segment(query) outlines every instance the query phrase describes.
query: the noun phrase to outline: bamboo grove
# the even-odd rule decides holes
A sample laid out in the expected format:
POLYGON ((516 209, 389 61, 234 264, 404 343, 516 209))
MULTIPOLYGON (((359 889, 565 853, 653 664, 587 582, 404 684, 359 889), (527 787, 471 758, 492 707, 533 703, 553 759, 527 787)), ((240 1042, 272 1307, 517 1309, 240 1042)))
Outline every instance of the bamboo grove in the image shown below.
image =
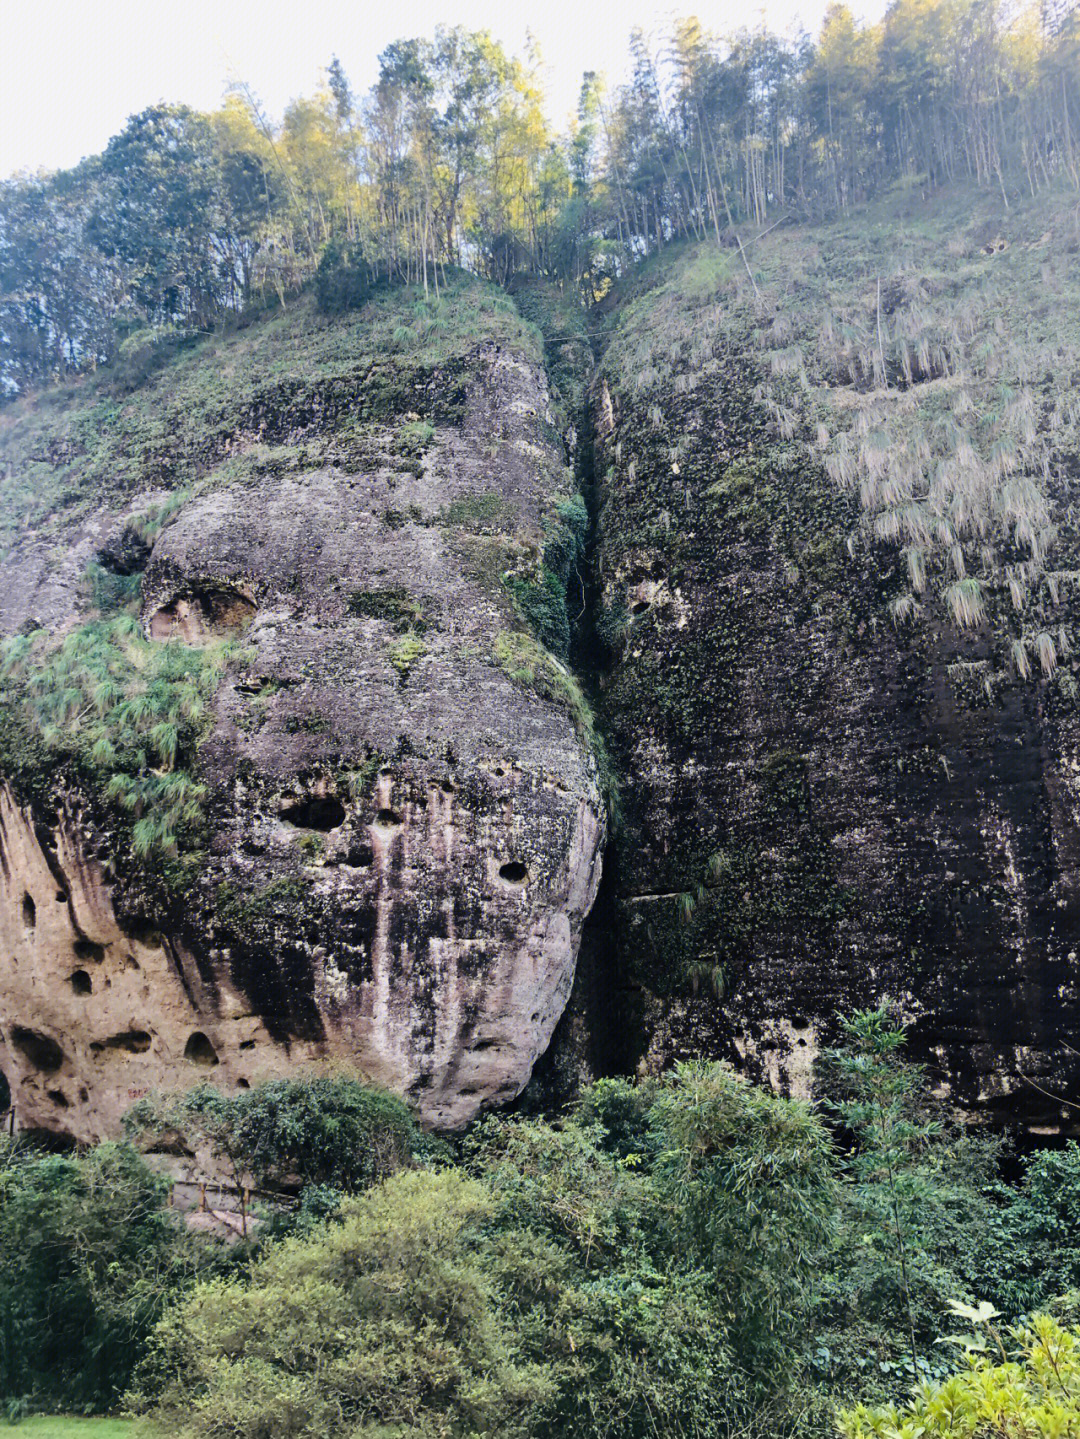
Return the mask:
POLYGON ((904 179, 930 189, 964 181, 997 188, 1004 198, 1060 181, 1080 188, 1080 19, 1071 0, 1007 9, 1001 0, 894 0, 879 26, 859 26, 844 4, 831 4, 817 40, 785 41, 763 29, 722 40, 693 19, 679 20, 656 44, 634 33, 630 79, 610 93, 596 74, 584 75, 577 114, 563 135, 546 118, 536 55, 513 59, 489 34, 439 28, 432 40, 397 41, 382 54, 377 84, 358 98, 336 58, 313 95, 293 102, 276 125, 242 84, 211 114, 161 105, 133 117, 101 154, 66 172, 16 177, 0 184, 0 397, 110 360, 134 332, 207 330, 266 302, 283 303, 322 269, 340 303, 353 303, 374 283, 410 282, 438 291, 450 267, 465 267, 503 284, 521 270, 543 274, 595 300, 625 267, 684 235, 726 243, 742 221, 762 227, 787 214, 818 216, 846 208, 904 179))

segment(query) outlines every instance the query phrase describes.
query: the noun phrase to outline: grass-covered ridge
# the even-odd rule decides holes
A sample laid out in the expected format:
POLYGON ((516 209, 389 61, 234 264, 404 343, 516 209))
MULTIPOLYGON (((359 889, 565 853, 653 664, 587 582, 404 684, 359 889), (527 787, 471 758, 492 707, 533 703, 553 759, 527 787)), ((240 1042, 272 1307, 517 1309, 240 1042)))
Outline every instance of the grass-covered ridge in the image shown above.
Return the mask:
POLYGON ((362 309, 332 318, 321 316, 307 294, 235 331, 184 339, 166 347, 169 358, 150 372, 130 374, 119 364, 51 389, 35 392, 0 409, 0 554, 27 530, 48 532, 87 508, 154 486, 176 489, 203 477, 238 436, 262 429, 265 442, 254 460, 270 469, 344 458, 363 443, 367 427, 414 411, 402 458, 409 465, 427 433, 423 422, 455 416, 452 370, 485 340, 515 346, 539 363, 543 352, 537 331, 520 317, 512 301, 495 287, 465 274, 453 275, 437 300, 412 287, 377 291, 362 309), (298 455, 293 434, 312 429, 312 410, 339 421, 332 436, 312 434, 308 451, 298 455), (428 386, 432 371, 446 368, 442 385, 428 386))

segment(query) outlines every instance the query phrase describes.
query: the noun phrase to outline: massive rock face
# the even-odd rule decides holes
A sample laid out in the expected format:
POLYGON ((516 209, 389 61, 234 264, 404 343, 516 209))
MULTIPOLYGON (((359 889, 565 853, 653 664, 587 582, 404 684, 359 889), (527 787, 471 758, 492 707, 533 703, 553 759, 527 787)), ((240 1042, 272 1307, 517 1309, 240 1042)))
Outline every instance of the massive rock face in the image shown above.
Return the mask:
MULTIPOLYGON (((520 629, 500 574, 536 564, 544 517, 569 482, 541 370, 514 348, 490 342, 456 363, 457 422, 428 426, 416 411, 367 430, 365 461, 210 474, 140 553, 130 519, 162 495, 158 485, 21 540, 0 567, 0 609, 9 633, 36 623, 60 636, 74 623, 80 573, 96 555, 114 570, 143 565, 140 625, 152 643, 229 647, 198 750, 182 758, 205 792, 197 852, 139 862, 130 851, 130 831, 74 761, 59 766, 45 784, 6 787, 0 805, 0 1061, 22 1126, 55 1129, 84 1139, 115 1131, 123 1109, 146 1088, 189 1084, 203 1076, 238 1086, 315 1062, 342 1062, 413 1099, 426 1123, 451 1127, 521 1092, 570 994, 581 927, 597 889, 604 824, 592 757, 567 708, 540 694, 514 660, 520 629), (402 424, 422 433, 423 463, 393 462, 402 424)), ((350 394, 339 385, 328 405, 283 422, 265 402, 261 421, 226 438, 225 449, 241 457, 271 428, 286 441, 325 433, 349 414, 350 394)))
MULTIPOLYGON (((858 521, 858 495, 843 495, 808 449, 780 441, 761 401, 767 370, 752 346, 730 339, 736 325, 715 325, 716 300, 682 301, 677 278, 626 316, 595 396, 601 504, 601 572, 608 615, 625 618, 625 639, 607 678, 602 713, 623 772, 624 834, 609 864, 614 951, 624 995, 623 1064, 655 1070, 691 1053, 723 1054, 791 1092, 806 1093, 814 1052, 837 1036, 836 1014, 890 999, 910 1024, 910 1047, 944 1097, 978 1118, 1049 1132, 1075 1130, 1080 1060, 1080 735, 1075 659, 1048 676, 1019 676, 993 623, 965 629, 933 610, 919 624, 895 624, 887 605, 907 584, 904 557, 889 543, 847 550, 858 521), (702 335, 717 336, 707 366, 690 356, 702 335), (668 362, 673 370, 662 397, 648 377, 668 362)), ((1066 454, 1053 500, 1058 527, 1055 565, 1066 577, 1078 567, 1071 490, 1080 476, 1066 454)), ((1061 578, 1055 623, 1076 624, 1075 586, 1061 578)))

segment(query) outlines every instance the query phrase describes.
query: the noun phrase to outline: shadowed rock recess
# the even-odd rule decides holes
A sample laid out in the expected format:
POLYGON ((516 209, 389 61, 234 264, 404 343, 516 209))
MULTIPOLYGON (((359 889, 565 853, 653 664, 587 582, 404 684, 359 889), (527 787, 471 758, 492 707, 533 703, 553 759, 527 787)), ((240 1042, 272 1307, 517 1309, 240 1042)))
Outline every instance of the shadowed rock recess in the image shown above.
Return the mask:
MULTIPOLYGON (((21 1124, 88 1138, 116 1131, 121 1112, 147 1088, 186 1085, 208 1076, 230 1088, 318 1061, 343 1062, 415 1101, 426 1123, 453 1127, 520 1092, 549 1041, 571 990, 582 923, 597 890, 604 823, 593 757, 559 685, 565 672, 525 634, 504 577, 536 572, 551 507, 571 497, 571 481, 543 375, 516 317, 492 333, 452 334, 432 361, 310 363, 301 324, 334 336, 308 310, 215 346, 194 368, 118 403, 74 398, 48 460, 69 493, 33 511, 0 568, 0 608, 6 632, 32 644, 5 699, 0 839, 0 1062, 21 1124), (101 653, 119 657, 49 733, 41 674, 74 636, 73 673, 108 613, 101 593, 129 571, 142 575, 137 625, 108 629, 101 653), (103 422, 105 406, 118 426, 155 423, 153 457, 128 450, 106 476, 79 431, 103 422), (189 442, 179 410, 199 374, 231 389, 214 425, 189 442), (139 706, 174 682, 188 686, 159 729, 145 728, 139 706), (141 734, 150 791, 123 747, 141 734), (96 714, 122 735, 79 739, 96 714), (151 827, 173 805, 178 818, 164 839, 151 827)), ((25 410, 7 418, 8 466, 20 462, 25 410)))

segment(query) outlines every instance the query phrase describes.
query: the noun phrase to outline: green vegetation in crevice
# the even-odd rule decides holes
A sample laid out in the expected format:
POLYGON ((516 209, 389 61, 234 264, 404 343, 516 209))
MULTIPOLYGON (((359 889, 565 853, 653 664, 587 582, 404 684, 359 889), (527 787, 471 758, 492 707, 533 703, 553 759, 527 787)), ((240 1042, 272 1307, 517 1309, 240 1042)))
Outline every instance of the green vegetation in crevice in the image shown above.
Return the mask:
POLYGON ((592 317, 572 285, 560 286, 538 277, 522 274, 511 280, 510 289, 517 311, 539 332, 543 345, 545 370, 548 378, 558 425, 562 432, 580 431, 587 402, 587 386, 592 367, 592 358, 589 328, 592 317))
MULTIPOLYGON (((55 643, 40 631, 7 639, 0 650, 4 681, 16 691, 23 735, 39 734, 41 744, 58 757, 72 761, 102 799, 130 822, 133 850, 142 859, 155 854, 174 856, 180 847, 196 841, 201 827, 206 789, 190 772, 195 750, 209 720, 209 701, 234 650, 225 642, 195 649, 178 641, 148 642, 135 616, 123 613, 86 622, 55 643)), ((15 772, 27 764, 14 760, 15 772)))
POLYGON ((584 606, 584 583, 580 572, 589 520, 585 505, 580 495, 554 501, 552 515, 545 516, 542 522, 544 541, 541 564, 533 575, 509 574, 504 580, 519 613, 541 644, 564 663, 569 661, 573 627, 569 604, 571 585, 575 577, 582 592, 582 610, 584 606))
POLYGON ((260 942, 269 946, 276 946, 278 926, 285 924, 298 931, 307 921, 318 917, 319 907, 313 896, 310 884, 300 873, 277 878, 258 889, 245 891, 231 881, 223 881, 217 885, 214 900, 214 914, 222 923, 247 942, 260 942))

